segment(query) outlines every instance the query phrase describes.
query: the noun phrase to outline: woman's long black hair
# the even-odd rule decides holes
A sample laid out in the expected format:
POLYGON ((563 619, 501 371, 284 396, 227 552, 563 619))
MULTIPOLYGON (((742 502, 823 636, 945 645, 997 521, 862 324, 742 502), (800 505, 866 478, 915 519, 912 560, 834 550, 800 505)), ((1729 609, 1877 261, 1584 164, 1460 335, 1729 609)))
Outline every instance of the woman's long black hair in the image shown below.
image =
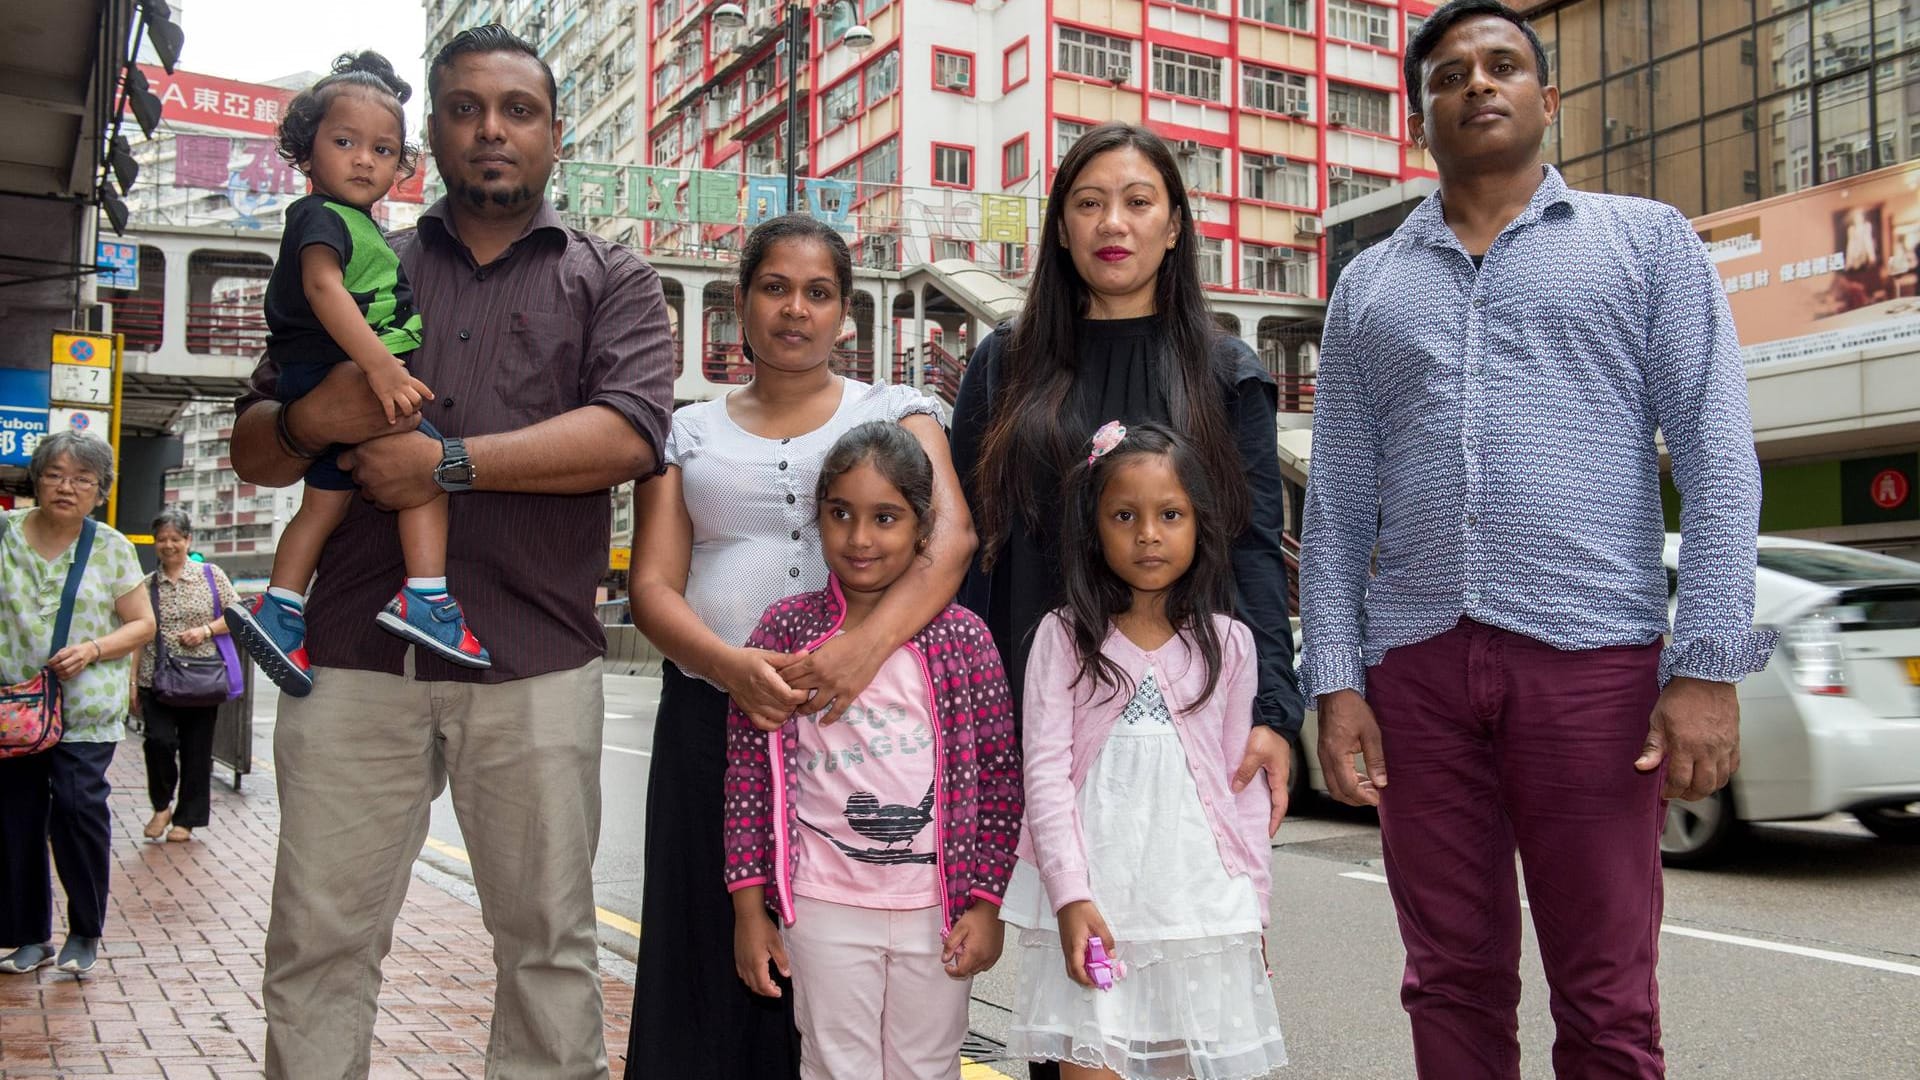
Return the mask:
POLYGON ((1130 609, 1133 599, 1131 587, 1107 564, 1099 532, 1098 503, 1109 479, 1119 467, 1145 456, 1164 456, 1171 462, 1193 508, 1196 544, 1192 566, 1167 592, 1165 613, 1175 632, 1187 636, 1201 655, 1208 674, 1202 691, 1191 707, 1197 710, 1216 690, 1222 666, 1222 641, 1214 616, 1233 614, 1231 550, 1235 534, 1220 527, 1223 495, 1237 489, 1238 471, 1216 476, 1191 442, 1164 425, 1147 423, 1130 427, 1119 445, 1102 456, 1080 463, 1068 473, 1061 550, 1064 604, 1060 611, 1073 640, 1080 667, 1071 686, 1105 687, 1111 696, 1132 694, 1133 685, 1124 670, 1100 651, 1116 616, 1130 609))
MULTIPOLYGON (((1017 515, 1035 532, 1049 527, 1038 519, 1043 506, 1034 461, 1053 462, 1056 477, 1070 468, 1077 435, 1066 428, 1066 404, 1078 363, 1076 320, 1088 313, 1091 296, 1065 245, 1068 196, 1082 171, 1099 154, 1131 147, 1152 162, 1168 194, 1179 236, 1158 270, 1154 310, 1165 326, 1164 368, 1160 374, 1172 424, 1192 444, 1194 453, 1221 477, 1243 472, 1224 402, 1223 379, 1215 370, 1210 347, 1217 332, 1199 274, 1197 235, 1184 181, 1164 139, 1142 126, 1108 122, 1093 129, 1078 140, 1063 158, 1049 193, 1027 300, 1001 360, 1000 384, 974 476, 982 568, 990 568, 1017 515)), ((1228 484, 1217 493, 1216 527, 1230 537, 1239 535, 1249 511, 1243 486, 1228 484)))

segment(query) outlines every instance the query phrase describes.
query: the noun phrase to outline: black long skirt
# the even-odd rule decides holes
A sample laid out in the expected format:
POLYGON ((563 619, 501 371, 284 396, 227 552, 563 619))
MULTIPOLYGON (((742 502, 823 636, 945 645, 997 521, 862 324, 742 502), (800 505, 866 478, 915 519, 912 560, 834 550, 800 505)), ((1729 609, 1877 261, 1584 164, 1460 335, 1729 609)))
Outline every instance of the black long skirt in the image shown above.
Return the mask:
POLYGON ((733 910, 724 880, 724 786, 727 695, 666 663, 654 740, 647 801, 642 920, 626 1080, 781 1080, 798 1076, 799 1052, 790 984, 778 1000, 751 994, 735 973, 733 958, 733 910))

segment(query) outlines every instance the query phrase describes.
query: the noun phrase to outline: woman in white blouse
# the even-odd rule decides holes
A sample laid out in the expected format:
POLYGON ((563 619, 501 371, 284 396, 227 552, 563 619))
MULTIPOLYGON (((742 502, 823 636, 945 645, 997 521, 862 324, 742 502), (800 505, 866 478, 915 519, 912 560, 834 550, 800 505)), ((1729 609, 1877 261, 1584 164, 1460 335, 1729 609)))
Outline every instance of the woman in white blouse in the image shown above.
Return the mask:
POLYGON ((626 1076, 687 1080, 792 1077, 799 1072, 790 995, 765 999, 749 992, 733 970, 733 908, 723 881, 725 721, 729 697, 751 714, 779 718, 801 707, 829 710, 822 722, 835 721, 874 677, 884 659, 941 611, 956 593, 975 549, 975 538, 935 400, 908 386, 870 385, 834 374, 828 365, 852 296, 852 261, 844 239, 826 224, 797 213, 763 223, 746 239, 735 294, 753 380, 723 397, 678 410, 665 451, 666 471, 638 487, 631 604, 634 623, 666 658, 648 789, 643 924, 626 1076), (778 655, 742 646, 768 605, 786 596, 827 587, 812 495, 821 461, 840 433, 876 418, 894 420, 916 435, 935 465, 934 530, 921 561, 893 587, 867 622, 805 656, 778 655))

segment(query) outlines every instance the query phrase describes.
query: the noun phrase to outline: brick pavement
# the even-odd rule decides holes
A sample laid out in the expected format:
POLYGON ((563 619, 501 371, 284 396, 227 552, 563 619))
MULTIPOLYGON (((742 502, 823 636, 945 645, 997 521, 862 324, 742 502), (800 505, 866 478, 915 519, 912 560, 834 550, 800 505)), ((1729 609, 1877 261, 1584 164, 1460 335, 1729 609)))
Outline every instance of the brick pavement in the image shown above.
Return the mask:
MULTIPOLYGON (((279 813, 270 775, 254 774, 242 796, 216 778, 212 824, 187 843, 147 843, 139 833, 149 815, 138 738, 131 738, 120 748, 110 772, 114 829, 111 910, 99 966, 82 978, 43 968, 31 975, 0 976, 0 1079, 100 1076, 205 1080, 259 1077, 264 1058, 265 1025, 260 986, 279 813)), ((373 1079, 481 1077, 494 984, 491 948, 478 908, 415 878, 396 929, 375 1026, 373 1079)), ((614 1078, 622 1075, 633 988, 610 975, 604 977, 609 1058, 614 1078)), ((64 898, 56 885, 56 941, 64 938, 64 898)))

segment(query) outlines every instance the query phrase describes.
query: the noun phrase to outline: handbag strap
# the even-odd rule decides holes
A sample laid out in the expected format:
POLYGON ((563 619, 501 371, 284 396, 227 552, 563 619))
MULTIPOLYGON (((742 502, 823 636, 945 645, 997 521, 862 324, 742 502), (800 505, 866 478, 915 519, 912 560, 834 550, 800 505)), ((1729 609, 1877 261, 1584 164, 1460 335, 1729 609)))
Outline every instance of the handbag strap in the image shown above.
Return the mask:
POLYGON ((148 577, 150 600, 156 622, 156 631, 154 637, 154 657, 156 672, 164 664, 168 653, 165 633, 159 622, 160 603, 158 593, 158 585, 161 572, 158 568, 148 577))
MULTIPOLYGON (((214 635, 213 640, 227 670, 229 681, 229 698, 238 697, 244 690, 244 681, 237 654, 230 634, 224 635, 214 635)), ((212 564, 202 562, 203 572, 209 589, 214 617, 208 624, 223 617, 223 607, 212 564)))
POLYGON ((66 578, 54 631, 51 655, 56 654, 66 646, 70 632, 74 609, 81 582, 94 542, 97 525, 92 517, 82 518, 82 527, 74 552, 73 561, 66 578))

